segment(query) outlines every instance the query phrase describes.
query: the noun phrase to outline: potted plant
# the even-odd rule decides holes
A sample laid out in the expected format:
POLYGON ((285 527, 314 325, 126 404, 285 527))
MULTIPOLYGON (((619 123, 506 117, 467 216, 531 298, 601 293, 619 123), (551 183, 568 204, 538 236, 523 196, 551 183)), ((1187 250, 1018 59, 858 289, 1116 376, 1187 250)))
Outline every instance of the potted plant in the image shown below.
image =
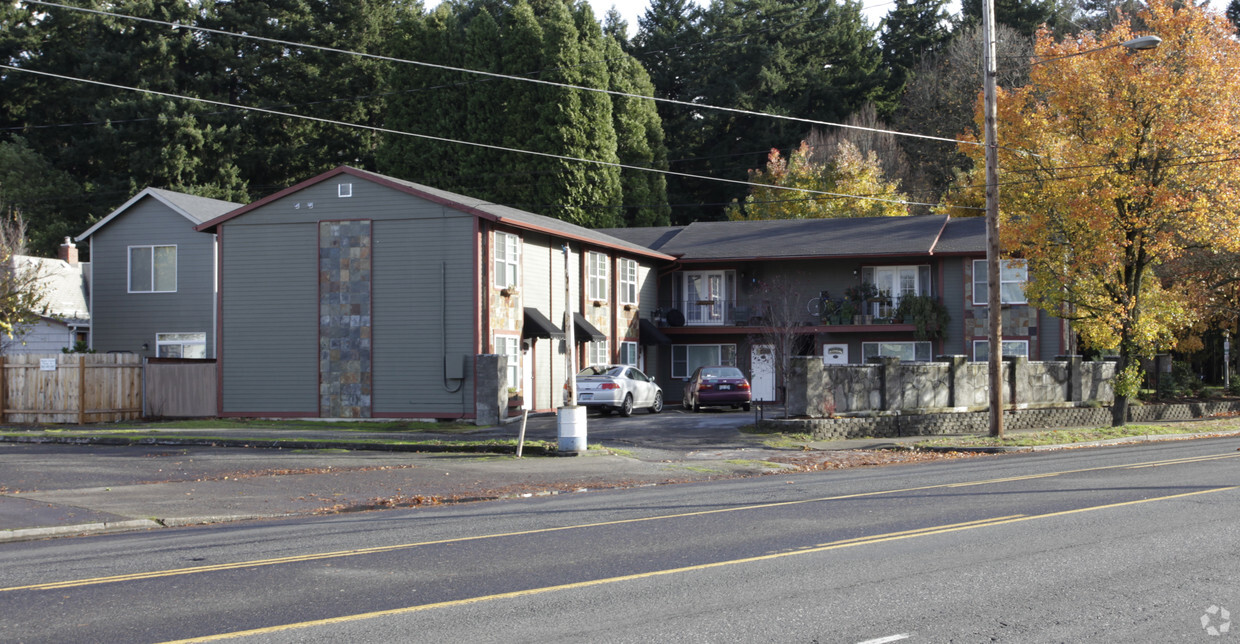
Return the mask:
POLYGON ((523 397, 514 387, 509 387, 507 391, 508 395, 507 407, 510 409, 518 409, 523 407, 523 397))
POLYGON ((838 316, 844 324, 859 324, 862 322, 855 318, 859 318, 857 305, 849 299, 841 300, 838 316))
POLYGON ((861 319, 854 318, 854 324, 870 324, 873 316, 865 312, 870 308, 867 305, 875 301, 879 295, 879 290, 874 284, 867 282, 863 282, 855 286, 846 289, 846 296, 855 306, 858 312, 854 316, 860 316, 861 319))
POLYGON ((902 297, 894 315, 915 326, 914 338, 921 341, 942 339, 945 335, 947 327, 950 322, 950 316, 946 306, 938 299, 925 295, 911 295, 902 297))

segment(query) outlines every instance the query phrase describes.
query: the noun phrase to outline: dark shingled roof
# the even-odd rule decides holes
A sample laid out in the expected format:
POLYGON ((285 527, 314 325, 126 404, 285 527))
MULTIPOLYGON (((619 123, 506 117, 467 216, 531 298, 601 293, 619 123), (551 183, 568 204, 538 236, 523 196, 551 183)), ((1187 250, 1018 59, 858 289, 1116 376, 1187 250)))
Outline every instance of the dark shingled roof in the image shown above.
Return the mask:
POLYGON ((929 216, 717 222, 696 222, 687 226, 672 238, 664 241, 658 251, 689 260, 712 260, 768 258, 838 257, 897 255, 930 255, 948 218, 936 215, 929 216))
POLYGON ((670 240, 683 230, 685 226, 669 226, 663 227, 606 228, 595 229, 599 232, 639 245, 655 250, 660 250, 670 240))
POLYGON ((977 217, 955 218, 950 219, 934 249, 935 255, 954 254, 974 254, 986 252, 986 234, 985 217, 977 217))

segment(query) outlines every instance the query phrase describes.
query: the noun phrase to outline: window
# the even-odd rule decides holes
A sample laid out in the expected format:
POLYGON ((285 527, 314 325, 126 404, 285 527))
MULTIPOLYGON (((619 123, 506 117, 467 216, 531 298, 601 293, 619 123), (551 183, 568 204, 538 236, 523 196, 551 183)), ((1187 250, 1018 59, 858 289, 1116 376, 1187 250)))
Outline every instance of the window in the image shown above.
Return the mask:
POLYGON ((608 341, 597 341, 588 343, 587 354, 587 362, 591 365, 607 365, 611 363, 610 355, 608 349, 608 341))
POLYGON ((688 378, 698 367, 713 365, 736 366, 736 344, 727 344, 723 345, 672 345, 672 378, 688 378))
POLYGON ((494 351, 499 355, 507 356, 506 375, 508 388, 521 390, 521 365, 520 338, 516 336, 494 335, 494 351))
POLYGON ((895 357, 904 362, 927 362, 931 360, 931 342, 862 342, 862 360, 867 361, 873 357, 895 357))
POLYGON ((620 349, 618 362, 623 365, 638 366, 638 344, 635 342, 626 342, 620 342, 620 349))
POLYGON ((638 269, 636 260, 626 259, 619 259, 618 264, 619 294, 620 304, 638 304, 638 269))
MULTIPOLYGON (((1001 260, 1000 265, 1000 298, 1002 304, 1023 304, 1027 301, 1024 295, 1023 288, 1027 278, 1027 267, 1024 260, 1001 260)), ((986 260, 973 260, 973 305, 978 306, 988 306, 988 272, 986 260)))
POLYGON ((165 246, 129 246, 129 292, 137 293, 177 292, 177 248, 174 244, 165 246))
MULTIPOLYGON (((1002 356, 1019 356, 1028 358, 1028 340, 1004 340, 1002 344, 1003 351, 1002 356)), ((983 362, 989 361, 989 345, 987 340, 975 340, 973 344, 974 352, 974 361, 983 362)))
POLYGON ((156 357, 171 358, 206 359, 206 332, 198 333, 156 333, 156 357))
POLYGON ((494 286, 501 289, 511 286, 516 287, 520 286, 519 276, 520 248, 520 240, 516 235, 500 232, 494 232, 494 286))
POLYGON ((587 298, 596 301, 606 301, 608 297, 608 283, 607 256, 601 253, 593 252, 586 252, 587 283, 587 298))
POLYGON ((928 267, 910 266, 893 266, 889 267, 874 267, 873 283, 885 298, 873 304, 873 309, 869 314, 882 318, 887 318, 892 316, 900 301, 904 296, 924 294, 927 284, 922 284, 922 269, 925 268, 928 278, 928 267))

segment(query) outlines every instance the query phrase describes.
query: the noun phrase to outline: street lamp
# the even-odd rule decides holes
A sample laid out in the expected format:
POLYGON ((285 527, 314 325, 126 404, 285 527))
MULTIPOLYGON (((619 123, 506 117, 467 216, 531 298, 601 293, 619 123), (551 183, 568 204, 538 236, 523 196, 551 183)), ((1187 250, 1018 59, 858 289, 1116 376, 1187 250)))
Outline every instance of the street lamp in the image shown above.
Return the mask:
MULTIPOLYGON (((998 193, 996 67, 994 0, 982 0, 983 41, 983 66, 985 171, 985 211, 987 242, 988 323, 989 423, 990 437, 1003 437, 1002 354, 1002 325, 998 207, 999 197, 998 193)), ((1131 50, 1147 50, 1158 46, 1163 41, 1157 35, 1147 35, 1098 48, 1034 62, 1035 65, 1121 46, 1131 50)))

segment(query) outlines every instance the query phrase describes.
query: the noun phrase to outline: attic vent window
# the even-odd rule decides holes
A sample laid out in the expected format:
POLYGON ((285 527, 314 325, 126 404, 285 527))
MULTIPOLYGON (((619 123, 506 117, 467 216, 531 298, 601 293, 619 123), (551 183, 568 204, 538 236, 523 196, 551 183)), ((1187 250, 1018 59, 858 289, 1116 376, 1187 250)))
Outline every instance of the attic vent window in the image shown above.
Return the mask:
POLYGON ((338 197, 343 198, 352 197, 352 183, 342 183, 338 185, 338 197))

